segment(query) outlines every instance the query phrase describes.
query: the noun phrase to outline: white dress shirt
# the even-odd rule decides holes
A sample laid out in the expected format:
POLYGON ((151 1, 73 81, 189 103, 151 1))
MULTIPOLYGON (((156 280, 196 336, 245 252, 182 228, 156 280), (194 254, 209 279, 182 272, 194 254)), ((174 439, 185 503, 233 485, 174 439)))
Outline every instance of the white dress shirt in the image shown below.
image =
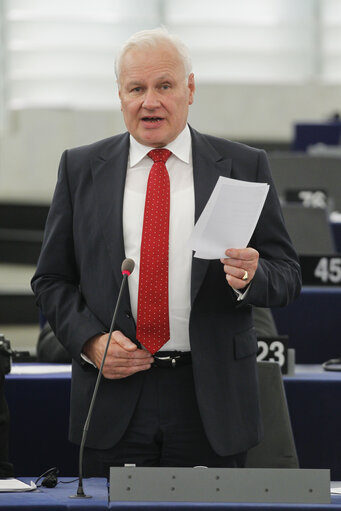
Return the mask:
MULTIPOLYGON (((187 124, 185 128, 176 139, 166 146, 172 153, 166 163, 170 181, 170 213, 169 236, 169 302, 170 340, 160 349, 164 351, 190 351, 189 336, 190 295, 192 252, 188 242, 194 226, 194 194, 191 135, 187 124)), ((146 154, 154 148, 139 144, 130 134, 130 146, 124 195, 123 210, 123 228, 125 252, 126 257, 131 258, 135 261, 135 268, 128 281, 133 318, 137 321, 137 311, 141 240, 143 223, 145 198, 149 173, 153 162, 146 154)))

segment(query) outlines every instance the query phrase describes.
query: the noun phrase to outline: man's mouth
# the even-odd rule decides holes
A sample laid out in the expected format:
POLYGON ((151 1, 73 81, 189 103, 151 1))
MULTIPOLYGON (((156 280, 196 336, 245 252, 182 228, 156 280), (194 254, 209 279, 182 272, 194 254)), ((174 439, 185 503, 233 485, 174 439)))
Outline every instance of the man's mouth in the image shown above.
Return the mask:
POLYGON ((144 117, 141 119, 145 122, 155 123, 159 122, 163 120, 163 118, 159 117, 151 117, 147 116, 149 117, 144 117))

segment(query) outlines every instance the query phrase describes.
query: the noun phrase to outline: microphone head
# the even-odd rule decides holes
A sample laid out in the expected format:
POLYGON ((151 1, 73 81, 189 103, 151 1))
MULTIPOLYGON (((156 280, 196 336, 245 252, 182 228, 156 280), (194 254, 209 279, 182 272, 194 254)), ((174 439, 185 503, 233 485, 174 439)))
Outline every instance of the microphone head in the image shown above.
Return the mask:
POLYGON ((127 274, 128 276, 133 272, 135 265, 135 261, 129 258, 126 258, 122 263, 121 267, 121 271, 123 274, 127 274))

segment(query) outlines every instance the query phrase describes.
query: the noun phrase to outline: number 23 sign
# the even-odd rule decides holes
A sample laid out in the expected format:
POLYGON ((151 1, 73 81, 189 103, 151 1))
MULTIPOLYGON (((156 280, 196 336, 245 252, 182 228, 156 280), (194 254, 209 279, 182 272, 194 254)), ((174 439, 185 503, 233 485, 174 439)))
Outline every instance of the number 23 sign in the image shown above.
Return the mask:
POLYGON ((257 361, 277 362, 280 366, 283 374, 287 374, 288 340, 288 336, 284 336, 270 337, 258 337, 258 346, 257 361))

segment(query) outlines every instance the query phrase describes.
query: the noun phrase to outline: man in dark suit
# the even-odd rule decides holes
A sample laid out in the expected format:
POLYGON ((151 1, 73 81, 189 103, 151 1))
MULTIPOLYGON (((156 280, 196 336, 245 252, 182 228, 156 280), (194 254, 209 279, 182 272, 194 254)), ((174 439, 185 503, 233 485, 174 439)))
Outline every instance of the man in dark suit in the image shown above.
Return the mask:
POLYGON ((181 42, 161 29, 135 34, 122 49, 115 63, 122 111, 128 132, 90 145, 66 151, 62 156, 57 185, 47 222, 42 251, 32 285, 39 306, 58 337, 73 358, 70 431, 70 440, 79 443, 97 373, 102 357, 121 281, 121 262, 126 256, 134 259, 137 267, 129 279, 104 367, 104 373, 88 434, 85 462, 87 475, 107 475, 110 466, 132 463, 139 465, 184 466, 204 465, 218 467, 243 466, 246 451, 259 442, 261 436, 256 369, 257 341, 252 319, 252 306, 270 307, 286 305, 299 294, 301 283, 297 257, 287 234, 264 152, 240 144, 199 133, 187 125, 188 107, 193 102, 195 86, 188 53, 181 42), (220 175, 246 181, 268 182, 271 189, 248 248, 226 247, 226 259, 210 261, 194 258, 187 241, 220 175), (153 228, 146 228, 148 181, 155 169, 169 182, 153 228), (167 235, 167 255, 159 255, 165 244, 163 240, 155 243, 148 264, 159 261, 151 276, 142 278, 148 251, 140 255, 147 231, 157 231, 170 201, 167 235), (166 285, 166 299, 154 299, 153 311, 162 308, 148 321, 141 312, 148 302, 142 298, 142 286, 147 286, 147 297, 161 281, 160 296, 166 285), (153 343, 159 348, 149 348, 145 330, 154 331, 153 343), (150 160, 165 154, 168 161, 150 160), (167 331, 165 342, 157 333, 167 331))

